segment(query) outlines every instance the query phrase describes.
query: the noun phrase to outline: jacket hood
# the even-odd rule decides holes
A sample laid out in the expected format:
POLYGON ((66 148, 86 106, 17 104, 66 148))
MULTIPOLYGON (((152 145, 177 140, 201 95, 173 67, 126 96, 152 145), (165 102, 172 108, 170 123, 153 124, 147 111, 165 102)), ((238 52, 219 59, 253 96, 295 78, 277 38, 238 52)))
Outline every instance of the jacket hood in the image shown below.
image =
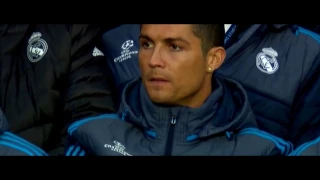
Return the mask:
POLYGON ((192 108, 180 106, 168 107, 159 106, 151 102, 142 83, 140 78, 134 80, 127 84, 123 91, 119 113, 123 120, 133 123, 147 130, 151 129, 157 132, 167 128, 172 116, 177 117, 177 124, 180 123, 180 131, 179 133, 183 138, 191 134, 197 134, 200 138, 228 132, 235 132, 247 127, 257 127, 255 118, 251 110, 245 91, 239 84, 232 80, 218 78, 213 80, 213 84, 214 90, 203 105, 199 108, 192 108))

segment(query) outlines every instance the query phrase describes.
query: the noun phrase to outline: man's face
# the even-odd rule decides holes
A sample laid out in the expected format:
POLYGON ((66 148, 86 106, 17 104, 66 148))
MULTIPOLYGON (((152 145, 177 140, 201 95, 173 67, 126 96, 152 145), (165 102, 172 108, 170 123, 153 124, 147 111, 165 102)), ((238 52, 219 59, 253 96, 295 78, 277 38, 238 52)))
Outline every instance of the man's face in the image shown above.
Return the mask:
POLYGON ((176 105, 187 104, 184 102, 188 101, 202 88, 207 69, 205 57, 202 51, 201 40, 193 34, 192 25, 186 25, 170 24, 166 25, 154 24, 146 24, 141 27, 139 58, 139 62, 141 73, 143 83, 151 100, 156 103, 171 105, 176 105))

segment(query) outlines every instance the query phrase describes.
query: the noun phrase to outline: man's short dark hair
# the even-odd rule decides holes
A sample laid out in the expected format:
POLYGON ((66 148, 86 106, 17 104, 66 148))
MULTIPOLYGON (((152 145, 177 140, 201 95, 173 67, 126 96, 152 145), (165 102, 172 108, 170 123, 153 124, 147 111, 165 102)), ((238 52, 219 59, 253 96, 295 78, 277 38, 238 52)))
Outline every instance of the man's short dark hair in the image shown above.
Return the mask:
POLYGON ((194 24, 193 27, 193 31, 194 35, 201 39, 202 45, 202 50, 205 55, 211 48, 220 46, 223 47, 224 47, 224 41, 225 35, 224 24, 194 24))

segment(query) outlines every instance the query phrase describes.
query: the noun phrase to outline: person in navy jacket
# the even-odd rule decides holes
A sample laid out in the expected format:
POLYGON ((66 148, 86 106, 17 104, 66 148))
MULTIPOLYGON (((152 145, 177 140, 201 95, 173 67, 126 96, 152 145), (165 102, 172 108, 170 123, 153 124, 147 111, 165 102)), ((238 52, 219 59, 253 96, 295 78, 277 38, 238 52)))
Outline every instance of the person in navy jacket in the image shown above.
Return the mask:
MULTIPOLYGON (((257 124, 245 91, 240 84, 233 80, 227 78, 217 77, 214 74, 224 61, 226 54, 224 47, 224 31, 223 24, 175 25, 158 25, 142 24, 139 42, 139 63, 141 78, 134 79, 125 85, 121 99, 120 108, 117 114, 107 114, 82 120, 72 124, 68 129, 69 139, 67 156, 95 155, 100 156, 137 156, 141 155, 158 156, 218 155, 222 156, 243 155, 267 156, 278 155, 287 155, 291 150, 291 144, 277 137, 258 129, 257 124)), ((128 50, 133 45, 129 42, 123 45, 123 50, 128 50)))
MULTIPOLYGON (((216 75, 233 79, 240 83, 247 92, 249 101, 256 116, 258 124, 261 129, 279 137, 292 141, 296 147, 304 143, 314 139, 320 135, 320 101, 319 97, 320 87, 319 77, 320 67, 320 36, 314 32, 301 26, 290 24, 231 24, 226 26, 226 36, 224 41, 224 45, 227 53, 225 61, 220 68, 216 71, 216 75)), ((138 64, 138 56, 137 52, 139 48, 138 40, 140 29, 140 24, 124 24, 108 31, 103 34, 104 54, 106 55, 115 82, 117 82, 118 104, 121 102, 120 93, 126 83, 130 80, 140 76, 138 64), (130 44, 127 46, 122 46, 125 44, 130 44)))

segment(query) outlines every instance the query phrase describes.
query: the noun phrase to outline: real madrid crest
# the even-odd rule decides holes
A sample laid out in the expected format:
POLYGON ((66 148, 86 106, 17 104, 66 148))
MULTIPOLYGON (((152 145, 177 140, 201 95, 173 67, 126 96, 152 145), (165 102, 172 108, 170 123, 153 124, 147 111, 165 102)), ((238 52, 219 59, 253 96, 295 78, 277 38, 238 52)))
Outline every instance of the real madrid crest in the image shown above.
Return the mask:
POLYGON ((278 70, 279 66, 279 65, 276 58, 278 55, 278 54, 275 50, 270 47, 271 48, 263 48, 261 52, 256 56, 256 65, 259 70, 263 72, 268 74, 272 74, 276 72, 278 70))
POLYGON ((27 56, 30 61, 34 63, 35 62, 37 62, 42 59, 42 58, 46 53, 48 49, 48 47, 47 42, 43 39, 41 38, 42 34, 39 32, 34 32, 31 36, 28 42, 27 52, 27 56))

